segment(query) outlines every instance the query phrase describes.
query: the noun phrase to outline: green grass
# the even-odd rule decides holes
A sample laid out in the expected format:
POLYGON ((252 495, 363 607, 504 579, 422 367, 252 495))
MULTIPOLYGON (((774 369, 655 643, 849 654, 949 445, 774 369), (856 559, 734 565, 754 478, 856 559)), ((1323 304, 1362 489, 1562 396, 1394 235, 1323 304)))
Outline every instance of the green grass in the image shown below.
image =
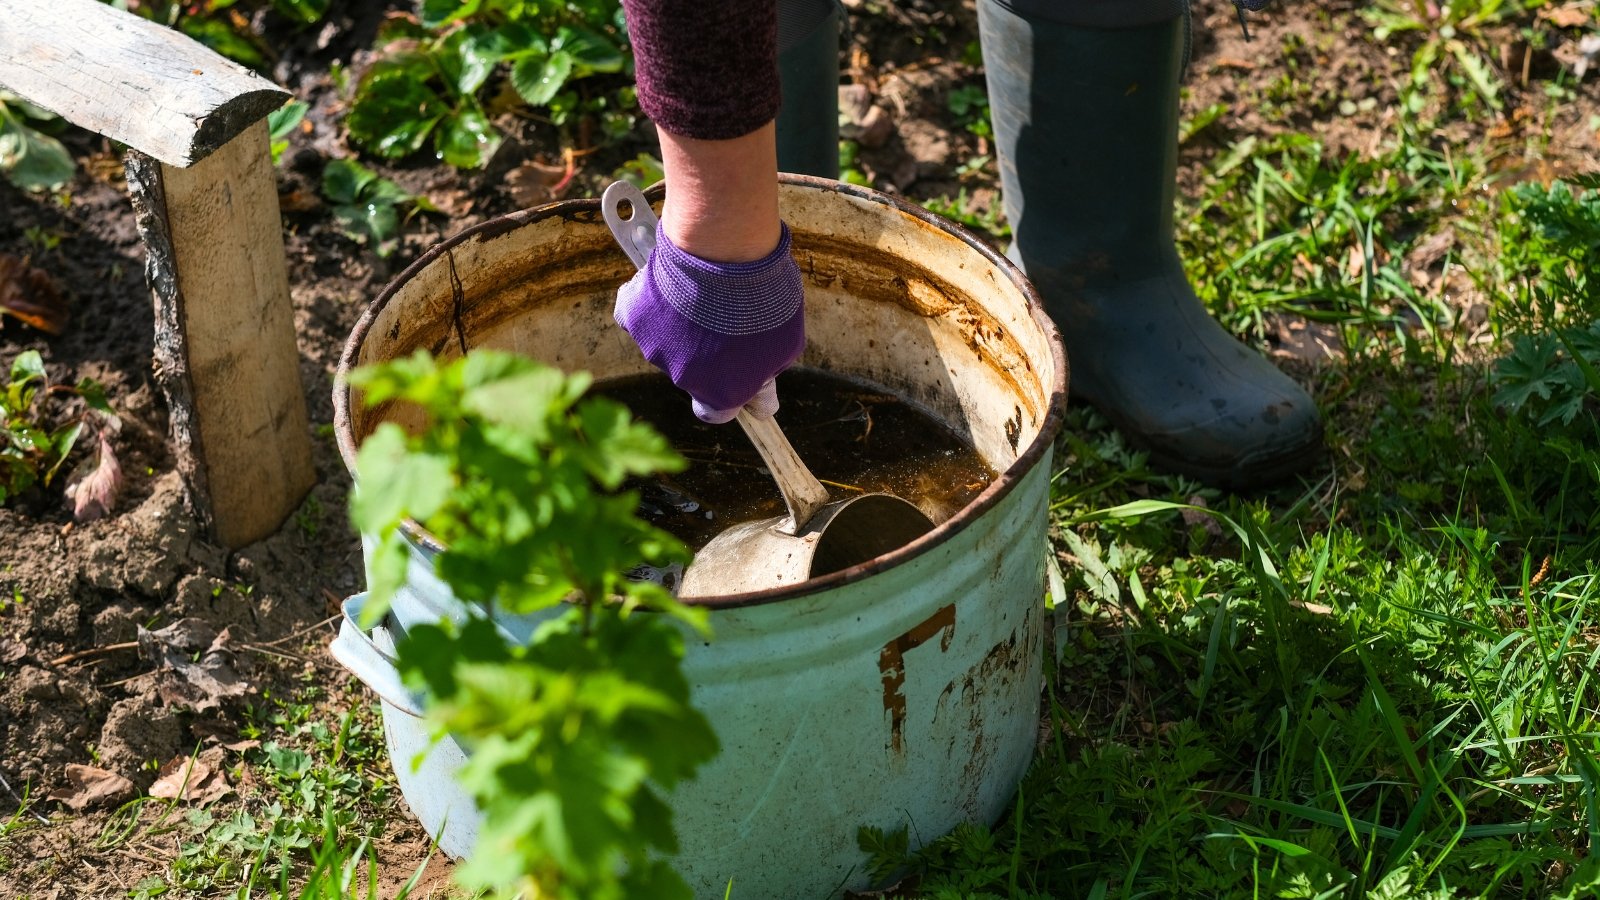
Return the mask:
POLYGON ((129 900, 225 896, 239 900, 405 900, 411 883, 390 894, 379 893, 379 864, 373 843, 384 838, 397 814, 392 802, 399 794, 389 769, 376 708, 359 696, 359 702, 329 721, 321 689, 307 685, 289 697, 266 697, 249 715, 243 736, 262 742, 231 757, 227 776, 243 800, 218 805, 219 812, 146 797, 133 801, 116 811, 94 843, 97 851, 110 852, 126 846, 156 843, 180 848, 164 872, 144 877, 130 888, 129 900))
MULTIPOLYGON (((1177 221, 1191 276, 1216 315, 1236 332, 1258 340, 1285 320, 1305 319, 1333 328, 1342 355, 1309 371, 1328 421, 1331 465, 1275 492, 1233 497, 1154 470, 1091 409, 1073 409, 1061 440, 1052 506, 1062 582, 1054 600, 1066 623, 1050 693, 1051 736, 1017 794, 1014 815, 992 828, 968 826, 911 853, 900 835, 863 834, 878 872, 910 867, 905 896, 1330 898, 1589 897, 1599 892, 1600 686, 1600 340, 1600 297, 1588 277, 1600 250, 1600 195, 1592 178, 1575 186, 1501 183, 1506 161, 1432 136, 1439 118, 1471 119, 1483 97, 1453 87, 1418 100, 1414 83, 1403 89, 1403 117, 1371 154, 1335 155, 1310 135, 1239 136, 1211 162, 1177 221)), ((1263 109, 1300 89, 1290 82, 1261 84, 1263 109)), ((1458 3, 1454 27, 1481 25, 1458 3)), ((1451 40, 1431 32, 1406 47, 1451 40)))

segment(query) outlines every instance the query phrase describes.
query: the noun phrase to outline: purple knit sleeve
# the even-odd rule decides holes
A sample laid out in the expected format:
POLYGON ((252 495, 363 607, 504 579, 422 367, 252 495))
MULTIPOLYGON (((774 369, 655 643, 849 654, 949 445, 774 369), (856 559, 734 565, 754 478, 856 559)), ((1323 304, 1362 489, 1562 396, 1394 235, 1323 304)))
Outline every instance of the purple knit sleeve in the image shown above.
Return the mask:
POLYGON ((635 59, 638 100, 644 112, 669 133, 694 139, 719 140, 743 136, 775 118, 779 104, 776 0, 623 0, 635 59))

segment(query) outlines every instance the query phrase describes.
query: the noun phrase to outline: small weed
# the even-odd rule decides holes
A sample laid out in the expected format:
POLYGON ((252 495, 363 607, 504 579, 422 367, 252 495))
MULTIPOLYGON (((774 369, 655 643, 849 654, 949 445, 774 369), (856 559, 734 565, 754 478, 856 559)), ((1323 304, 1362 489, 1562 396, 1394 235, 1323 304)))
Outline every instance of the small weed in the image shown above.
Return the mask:
POLYGON ((195 2, 180 0, 102 0, 113 5, 180 31, 228 58, 258 70, 265 70, 277 56, 273 47, 251 24, 257 13, 270 13, 294 27, 304 27, 322 21, 332 0, 202 0, 195 2))
POLYGON ((978 85, 965 85, 951 90, 947 98, 947 107, 956 118, 958 124, 977 137, 989 139, 994 138, 990 116, 989 101, 986 90, 978 85))
POLYGON ((296 514, 296 523, 301 533, 308 541, 315 539, 318 533, 323 514, 323 509, 320 502, 314 495, 309 495, 296 514))
POLYGON ((34 225, 26 227, 23 232, 25 240, 41 254, 47 254, 54 251, 60 244, 64 236, 61 232, 34 225))
POLYGON ((381 257, 386 257, 397 247, 404 224, 419 212, 434 209, 425 199, 411 194, 389 179, 383 178, 358 162, 348 159, 335 159, 328 162, 323 172, 322 191, 332 206, 332 213, 346 236, 367 244, 381 257))
POLYGON ((102 387, 87 378, 76 386, 50 385, 40 353, 30 350, 19 353, 10 366, 9 380, 0 392, 0 505, 36 485, 48 486, 67 459, 92 414, 111 416, 102 387), (76 413, 66 414, 60 408, 62 396, 81 398, 82 406, 76 413))
POLYGON ((955 197, 943 197, 926 200, 922 205, 927 209, 986 235, 995 241, 1004 241, 1012 235, 1010 225, 1003 218, 1003 212, 997 196, 982 213, 973 212, 971 199, 966 189, 962 187, 955 197))

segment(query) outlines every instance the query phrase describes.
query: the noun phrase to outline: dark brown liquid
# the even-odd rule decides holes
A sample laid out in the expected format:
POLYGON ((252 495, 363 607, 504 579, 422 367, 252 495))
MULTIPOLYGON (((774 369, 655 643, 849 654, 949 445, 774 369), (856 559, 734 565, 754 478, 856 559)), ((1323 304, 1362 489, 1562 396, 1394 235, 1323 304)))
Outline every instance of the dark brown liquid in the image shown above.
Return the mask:
MULTIPOLYGON (((898 397, 869 389, 850 381, 811 370, 790 370, 777 379, 781 407, 777 418, 800 457, 837 501, 865 493, 888 493, 914 503, 936 523, 943 522, 968 503, 992 481, 995 472, 941 420, 898 397)), ((778 489, 738 424, 708 425, 693 417, 687 395, 672 386, 664 375, 606 381, 592 390, 626 404, 637 418, 656 428, 691 463, 685 471, 628 485, 641 492, 641 513, 647 521, 673 534, 696 550, 731 525, 786 514, 778 489)))

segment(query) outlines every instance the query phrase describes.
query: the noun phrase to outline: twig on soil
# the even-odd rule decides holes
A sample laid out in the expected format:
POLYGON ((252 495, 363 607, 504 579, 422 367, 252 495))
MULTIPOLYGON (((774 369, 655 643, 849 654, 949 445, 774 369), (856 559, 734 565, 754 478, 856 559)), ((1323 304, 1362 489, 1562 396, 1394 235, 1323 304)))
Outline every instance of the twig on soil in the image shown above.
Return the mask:
POLYGON ((139 645, 137 641, 130 641, 86 649, 69 653, 51 660, 47 665, 54 666, 59 666, 80 660, 124 650, 137 649, 139 645))
POLYGON ((344 616, 340 613, 281 638, 266 642, 259 643, 254 645, 260 647, 277 647, 295 640, 316 631, 341 619, 344 616))
MULTIPOLYGON (((19 809, 27 806, 27 800, 16 792, 2 774, 0 774, 0 784, 19 804, 19 809)), ((50 823, 48 818, 29 808, 27 811, 35 818, 42 823, 48 825, 50 823)))
POLYGON ((159 868, 165 868, 167 863, 153 858, 124 847, 125 848, 118 848, 116 852, 120 853, 159 868))
POLYGON ((242 643, 237 645, 240 648, 252 652, 300 663, 308 663, 313 661, 306 657, 300 656, 277 650, 272 649, 264 645, 242 643))

